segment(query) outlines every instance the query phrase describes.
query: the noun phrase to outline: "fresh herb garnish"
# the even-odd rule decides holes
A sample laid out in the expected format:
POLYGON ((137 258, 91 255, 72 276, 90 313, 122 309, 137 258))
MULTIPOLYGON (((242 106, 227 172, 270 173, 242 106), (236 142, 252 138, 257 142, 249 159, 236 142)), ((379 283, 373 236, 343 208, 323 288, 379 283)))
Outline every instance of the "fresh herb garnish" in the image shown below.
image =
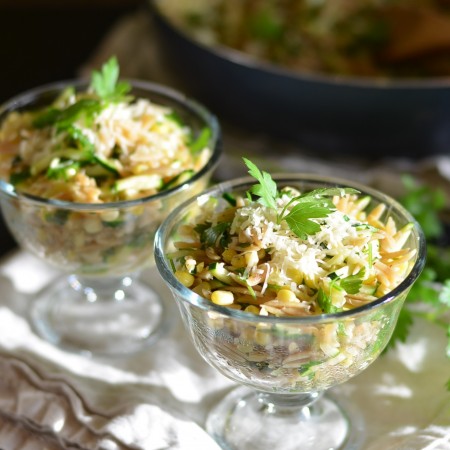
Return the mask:
POLYGON ((356 294, 360 291, 365 274, 365 268, 361 268, 356 274, 348 276, 339 280, 339 284, 347 293, 352 294, 356 294))
POLYGON ((47 108, 34 119, 33 126, 37 128, 43 128, 49 126, 55 126, 58 131, 65 130, 83 115, 90 121, 94 114, 100 111, 101 105, 98 100, 89 98, 79 99, 76 103, 74 103, 63 109, 59 109, 52 107, 47 108))
POLYGON ((208 146, 208 144, 211 138, 211 132, 210 128, 207 128, 207 127, 202 129, 200 133, 196 138, 196 139, 189 143, 189 148, 192 154, 196 154, 208 146))
POLYGON ((243 159, 249 170, 249 174, 253 176, 260 183, 252 186, 247 194, 249 197, 252 194, 259 197, 258 202, 267 207, 277 211, 277 223, 280 224, 284 219, 293 233, 302 239, 307 239, 308 235, 312 235, 318 232, 321 228, 320 224, 310 219, 323 219, 336 209, 331 198, 336 195, 340 195, 358 193, 357 190, 350 188, 322 188, 313 190, 292 198, 279 214, 277 204, 277 199, 280 195, 276 184, 269 173, 260 170, 254 163, 244 157, 243 159), (288 207, 295 202, 295 204, 288 212, 288 207))
MULTIPOLYGON (((421 274, 411 289, 399 316, 389 347, 393 347, 398 342, 405 342, 415 318, 420 316, 433 323, 446 329, 447 343, 446 354, 450 359, 450 324, 448 318, 450 314, 450 246, 441 242, 444 236, 444 231, 440 215, 445 206, 445 195, 441 190, 432 188, 424 183, 420 185, 410 176, 403 176, 403 182, 407 193, 399 200, 415 217, 423 229, 427 243, 427 259, 425 267, 421 274), (413 306, 418 302, 427 303, 427 311, 421 311, 413 306)), ((450 378, 446 386, 450 392, 450 378)))
POLYGON ((226 242, 223 241, 227 239, 229 229, 232 223, 228 222, 222 222, 212 226, 211 222, 207 222, 203 224, 199 224, 193 229, 199 234, 200 238, 200 242, 204 244, 207 247, 215 247, 219 243, 222 247, 226 247, 226 242))
POLYGON ((276 183, 272 179, 271 175, 263 171, 261 172, 255 164, 249 160, 243 157, 244 162, 249 169, 248 173, 256 179, 260 183, 253 186, 250 190, 251 193, 259 197, 259 203, 267 207, 275 209, 277 208, 276 200, 278 196, 278 192, 276 183))
POLYGON ((110 101, 114 102, 123 100, 123 97, 129 92, 131 88, 130 84, 124 81, 119 81, 119 66, 116 57, 111 57, 102 67, 100 71, 93 71, 91 81, 91 87, 103 101, 110 101))
POLYGON ((83 98, 65 108, 60 109, 53 106, 48 107, 35 118, 32 125, 37 128, 43 128, 49 126, 55 126, 58 131, 67 130, 78 120, 83 116, 87 122, 92 122, 94 115, 101 111, 102 108, 110 102, 115 102, 123 100, 131 88, 128 82, 122 81, 118 81, 119 73, 119 66, 116 58, 112 56, 102 67, 100 71, 93 70, 90 87, 97 94, 98 98, 83 98))
POLYGON ((312 219, 318 219, 327 217, 334 209, 327 206, 322 206, 322 204, 318 202, 299 203, 293 207, 290 212, 283 217, 293 232, 302 239, 307 239, 308 235, 315 235, 321 228, 320 224, 311 220, 312 219))
POLYGON ((341 309, 332 304, 332 295, 331 293, 332 287, 330 287, 330 291, 328 295, 322 288, 319 288, 317 295, 317 301, 319 306, 322 310, 323 312, 327 314, 339 312, 341 309))

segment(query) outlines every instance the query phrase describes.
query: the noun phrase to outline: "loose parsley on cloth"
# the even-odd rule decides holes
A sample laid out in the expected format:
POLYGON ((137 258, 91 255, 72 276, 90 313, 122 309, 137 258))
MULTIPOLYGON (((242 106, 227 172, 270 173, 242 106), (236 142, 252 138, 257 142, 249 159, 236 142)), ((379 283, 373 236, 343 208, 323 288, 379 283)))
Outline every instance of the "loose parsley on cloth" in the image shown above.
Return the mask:
MULTIPOLYGON (((407 193, 399 200, 413 215, 422 227, 427 241, 427 260, 424 270, 412 288, 400 313, 397 325, 389 345, 393 346, 399 341, 404 342, 408 336, 415 317, 421 316, 433 323, 446 329, 447 337, 446 354, 450 359, 450 243, 445 241, 445 230, 439 215, 445 207, 446 202, 444 193, 427 185, 419 185, 411 176, 404 176, 403 181, 407 193), (426 303, 426 311, 415 308, 419 302, 426 303)), ((447 383, 447 388, 450 392, 450 378, 447 383)))

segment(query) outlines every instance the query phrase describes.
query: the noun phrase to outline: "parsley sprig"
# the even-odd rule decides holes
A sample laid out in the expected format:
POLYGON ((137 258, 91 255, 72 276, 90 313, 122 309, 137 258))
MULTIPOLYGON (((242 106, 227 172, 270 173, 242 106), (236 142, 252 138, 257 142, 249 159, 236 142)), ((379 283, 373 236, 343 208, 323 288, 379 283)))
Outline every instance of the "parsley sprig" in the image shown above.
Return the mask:
POLYGON ((317 302, 324 313, 335 313, 343 310, 337 307, 333 304, 333 291, 344 291, 349 294, 356 294, 360 291, 365 274, 365 269, 361 268, 357 273, 343 278, 335 275, 328 289, 319 288, 317 298, 317 302))
POLYGON ((119 81, 119 67, 117 59, 113 56, 103 65, 100 71, 93 70, 91 78, 91 87, 103 101, 109 102, 122 101, 126 94, 130 91, 131 87, 129 83, 125 81, 119 81))
POLYGON ((301 239, 305 240, 310 235, 316 234, 321 228, 321 224, 311 219, 324 219, 336 209, 332 201, 332 197, 337 195, 352 194, 360 192, 352 188, 322 188, 313 190, 294 197, 283 208, 279 213, 276 199, 280 198, 280 193, 275 182, 269 173, 260 170, 254 163, 243 157, 244 162, 249 169, 248 173, 256 179, 259 183, 254 185, 250 188, 249 193, 259 197, 258 202, 267 207, 276 210, 277 214, 277 224, 285 221, 293 233, 301 239))
POLYGON ((116 58, 112 57, 103 65, 100 71, 93 70, 89 89, 97 96, 81 98, 76 102, 64 108, 59 108, 52 106, 47 108, 34 119, 33 124, 35 128, 43 128, 49 126, 54 126, 57 131, 65 131, 73 126, 76 121, 82 118, 88 122, 93 120, 94 115, 100 112, 104 107, 113 102, 123 101, 127 99, 126 95, 131 89, 130 84, 124 81, 119 81, 119 66, 116 58))
MULTIPOLYGON (((116 102, 130 102, 133 98, 127 95, 131 88, 130 83, 119 80, 119 65, 116 57, 111 57, 98 71, 94 70, 91 76, 91 80, 88 91, 82 94, 74 103, 64 106, 69 97, 75 95, 74 87, 67 88, 52 105, 39 112, 34 119, 33 126, 40 129, 52 126, 57 133, 65 133, 66 144, 70 149, 77 150, 80 154, 62 155, 62 161, 53 161, 47 172, 48 178, 66 178, 67 174, 75 172, 83 165, 99 165, 107 171, 100 172, 117 177, 118 173, 114 165, 105 160, 96 154, 94 145, 82 130, 81 124, 90 127, 93 123, 96 115, 109 105, 116 102)), ((29 173, 19 172, 11 181, 19 182, 28 177, 29 173)))
MULTIPOLYGON (((441 190, 432 188, 425 184, 419 185, 411 176, 403 176, 403 183, 406 189, 406 194, 399 200, 415 217, 423 229, 427 242, 427 260, 424 270, 412 288, 400 313, 396 328, 389 344, 391 348, 398 342, 405 342, 410 333, 415 318, 420 316, 433 323, 444 328, 447 335, 446 354, 450 359, 450 245, 445 240, 445 231, 440 216, 445 206, 445 195, 441 190), (427 305, 425 310, 416 307, 419 301, 427 305)), ((450 378, 445 386, 450 392, 450 378)))

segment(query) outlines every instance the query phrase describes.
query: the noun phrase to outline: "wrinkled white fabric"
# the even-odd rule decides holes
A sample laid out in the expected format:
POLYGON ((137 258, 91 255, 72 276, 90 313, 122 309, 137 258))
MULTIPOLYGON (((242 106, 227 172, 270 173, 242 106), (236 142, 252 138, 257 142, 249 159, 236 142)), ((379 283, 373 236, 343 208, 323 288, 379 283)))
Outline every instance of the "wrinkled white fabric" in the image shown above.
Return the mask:
MULTIPOLYGON (((47 449, 74 448, 116 450, 129 449, 212 449, 219 448, 203 428, 209 410, 234 385, 204 362, 192 345, 178 317, 171 331, 145 353, 125 358, 103 359, 85 357, 65 352, 40 339, 30 327, 24 315, 35 291, 51 280, 55 273, 33 257, 19 251, 6 259, 0 267, 0 444, 1 449, 42 450, 44 441, 47 449)), ((332 394, 349 408, 350 413, 363 420, 363 450, 450 450, 450 393, 443 387, 450 374, 450 365, 444 354, 445 334, 440 328, 421 320, 415 323, 410 339, 380 358, 361 374, 348 382, 331 390, 332 394)), ((172 300, 167 290, 168 302, 172 300)))

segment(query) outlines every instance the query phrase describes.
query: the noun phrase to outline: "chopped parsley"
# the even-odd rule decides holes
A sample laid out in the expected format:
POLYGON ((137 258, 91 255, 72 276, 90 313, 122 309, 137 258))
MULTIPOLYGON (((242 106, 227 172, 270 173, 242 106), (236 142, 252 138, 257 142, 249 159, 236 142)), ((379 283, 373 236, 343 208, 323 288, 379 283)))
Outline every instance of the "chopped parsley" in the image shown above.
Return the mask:
MULTIPOLYGON (((301 239, 307 239, 308 235, 315 235, 321 228, 320 224, 310 219, 318 219, 325 218, 336 209, 331 199, 334 195, 340 195, 358 193, 357 190, 350 188, 319 188, 292 198, 289 202, 283 209, 281 213, 277 213, 277 223, 286 222, 293 233, 301 239), (295 205, 286 213, 289 206, 295 202, 295 205)), ((249 193, 259 197, 258 202, 265 206, 277 210, 277 200, 280 195, 276 184, 271 175, 264 171, 260 171, 254 163, 244 157, 243 159, 249 170, 249 174, 253 176, 259 183, 251 187, 249 193)))
MULTIPOLYGON (((403 176, 403 182, 407 193, 399 200, 415 217, 423 229, 427 242, 427 261, 424 269, 416 282, 412 287, 399 316, 389 347, 393 347, 398 342, 404 342, 408 336, 415 317, 421 316, 433 323, 444 328, 448 339, 445 351, 450 359, 450 324, 447 317, 450 313, 450 246, 442 243, 445 234, 440 215, 445 206, 445 196, 442 191, 423 184, 419 185, 411 176, 403 176), (412 304, 419 301, 426 303, 429 309, 424 313, 412 308, 412 304)), ((450 379, 446 386, 450 392, 450 379)))

